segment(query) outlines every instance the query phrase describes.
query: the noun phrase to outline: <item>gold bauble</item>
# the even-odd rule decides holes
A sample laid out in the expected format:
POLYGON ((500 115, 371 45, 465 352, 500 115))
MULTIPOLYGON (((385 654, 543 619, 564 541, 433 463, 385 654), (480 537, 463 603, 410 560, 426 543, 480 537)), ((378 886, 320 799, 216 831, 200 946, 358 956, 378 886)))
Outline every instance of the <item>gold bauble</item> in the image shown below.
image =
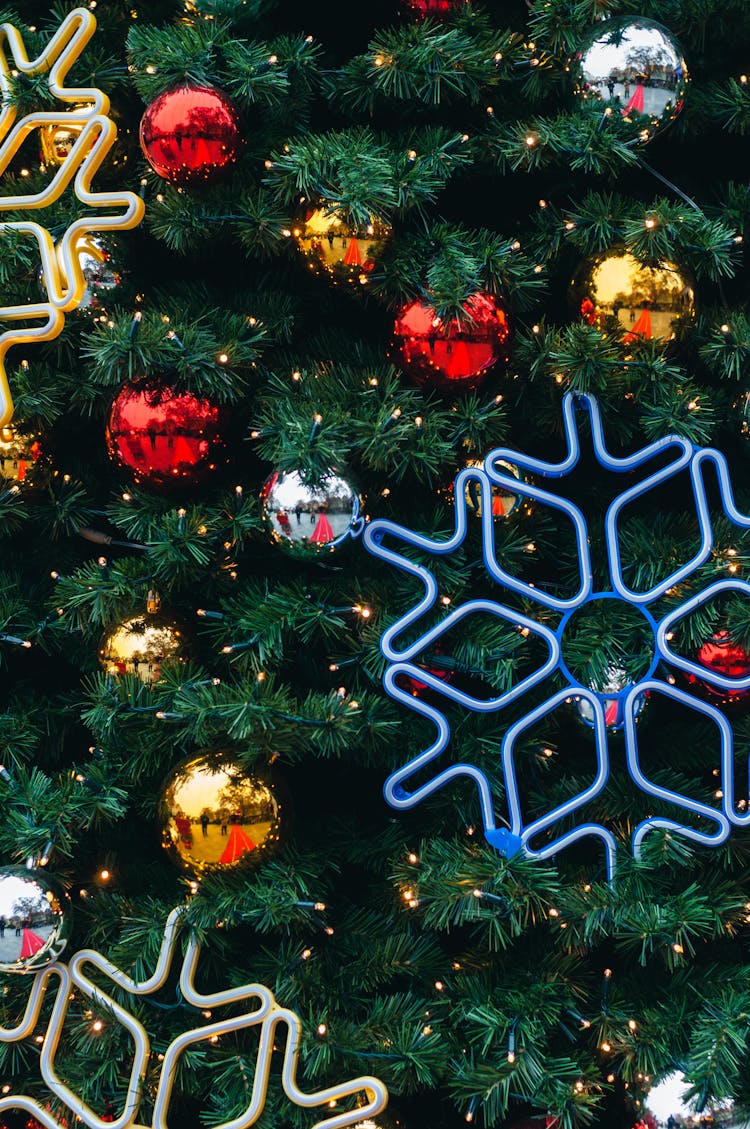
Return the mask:
POLYGON ((0 428, 0 474, 3 478, 23 483, 29 470, 41 455, 41 449, 38 436, 20 433, 11 424, 0 428))
MULTIPOLYGON (((493 518, 505 518, 518 510, 522 502, 522 495, 509 492, 508 488, 492 485, 492 510, 493 518)), ((468 483, 465 489, 465 496, 468 510, 481 518, 482 508, 481 494, 475 483, 468 483)), ((507 461, 496 459, 493 464, 495 468, 515 478, 520 480, 520 474, 517 467, 507 461)), ((465 465, 482 468, 484 464, 481 460, 471 460, 465 465)))
POLYGON ((690 323, 695 315, 695 299, 694 280, 688 271, 672 262, 664 260, 656 266, 644 265, 624 248, 616 248, 584 259, 571 281, 569 293, 571 302, 579 318, 600 329, 615 332, 628 344, 639 339, 661 341, 673 340, 679 327, 690 323))
POLYGON ((77 121, 71 114, 64 123, 51 124, 42 126, 39 131, 40 155, 43 163, 52 167, 59 167, 63 165, 81 134, 86 124, 86 119, 82 118, 77 121))
POLYGON ((0 871, 0 972, 36 972, 60 957, 66 946, 70 930, 70 914, 67 896, 52 883, 47 876, 25 868, 3 867, 0 871))
POLYGON ((378 263, 385 243, 392 233, 392 227, 371 215, 367 224, 357 225, 352 224, 343 210, 320 207, 308 212, 303 220, 295 226, 293 233, 299 248, 305 257, 310 270, 327 274, 333 281, 362 285, 367 285, 369 275, 378 263))
POLYGON ((162 842, 173 861, 194 873, 206 873, 256 865, 269 857, 278 849, 282 827, 282 805, 275 780, 256 772, 248 772, 227 752, 211 751, 198 754, 177 766, 165 783, 159 806, 162 842))
MULTIPOLYGON (((83 116, 76 120, 72 112, 67 115, 64 123, 42 125, 39 130, 40 159, 43 164, 51 168, 59 168, 64 164, 89 119, 83 116)), ((118 126, 118 137, 109 153, 106 168, 122 167, 128 160, 127 138, 130 134, 130 130, 124 123, 120 124, 120 114, 110 112, 110 116, 118 126)), ((79 110, 90 114, 90 105, 81 103, 71 107, 71 111, 79 110)), ((93 135, 89 148, 93 147, 96 135, 93 135)))
POLYGON ((144 613, 124 620, 108 629, 101 639, 99 650, 99 663, 108 675, 135 675, 148 684, 156 682, 160 677, 162 663, 167 660, 185 660, 184 641, 181 629, 177 623, 162 613, 151 615, 144 613))

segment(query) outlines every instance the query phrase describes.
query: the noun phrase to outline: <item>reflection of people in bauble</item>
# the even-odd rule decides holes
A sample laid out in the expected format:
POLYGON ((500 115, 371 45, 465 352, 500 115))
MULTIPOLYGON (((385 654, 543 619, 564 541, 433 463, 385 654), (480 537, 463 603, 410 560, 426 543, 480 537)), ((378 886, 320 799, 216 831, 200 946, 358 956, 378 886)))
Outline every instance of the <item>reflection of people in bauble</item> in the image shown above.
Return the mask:
POLYGON ((204 812, 200 817, 200 821, 202 832, 203 837, 207 837, 207 830, 209 823, 209 819, 208 815, 204 812))
POLYGON ((278 510, 276 515, 277 521, 283 532, 286 536, 291 537, 291 526, 288 515, 283 509, 278 510))
POLYGON ((185 846, 189 848, 192 847, 192 831, 190 821, 183 811, 179 811, 174 817, 177 830, 180 838, 185 846))

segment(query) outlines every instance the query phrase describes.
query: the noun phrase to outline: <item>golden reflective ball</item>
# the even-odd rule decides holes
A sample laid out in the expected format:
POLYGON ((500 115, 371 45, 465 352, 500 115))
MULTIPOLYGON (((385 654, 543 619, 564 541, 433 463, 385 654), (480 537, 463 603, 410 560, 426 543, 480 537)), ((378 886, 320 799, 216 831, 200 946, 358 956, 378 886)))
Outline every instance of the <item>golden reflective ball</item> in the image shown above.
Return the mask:
POLYGON ((86 122, 83 118, 78 123, 70 114, 66 122, 42 126, 39 131, 40 154, 42 162, 48 166, 57 167, 62 166, 70 154, 83 129, 86 122))
POLYGON ((277 784, 272 778, 258 772, 248 772, 228 752, 212 751, 198 754, 177 766, 165 783, 159 806, 162 844, 174 862, 195 874, 255 866, 273 855, 279 846, 282 829, 282 807, 277 784))
POLYGON ((639 340, 668 341, 674 339, 679 329, 691 323, 695 316, 695 284, 690 272, 667 259, 656 265, 644 265, 624 248, 616 248, 584 259, 570 283, 569 296, 572 307, 579 318, 601 330, 616 333, 626 344, 639 340))
MULTIPOLYGON (((74 118, 74 111, 80 111, 87 116, 90 112, 90 104, 80 103, 71 107, 72 113, 67 114, 64 122, 42 125, 38 132, 41 163, 51 168, 62 167, 82 132, 88 118, 83 116, 79 119, 74 118)), ((118 135, 114 145, 107 158, 106 169, 120 168, 128 162, 128 141, 131 131, 116 110, 110 110, 109 117, 117 124, 118 135)), ((89 149, 93 147, 97 134, 92 132, 89 149)))
POLYGON ((25 481, 27 474, 41 456, 41 447, 38 436, 20 432, 13 425, 7 425, 0 428, 0 474, 3 478, 17 482, 25 481))
POLYGON ((99 650, 99 662, 105 672, 112 676, 134 675, 147 685, 158 681, 161 675, 161 665, 168 660, 184 661, 186 657, 184 640, 180 626, 173 620, 161 612, 151 616, 146 613, 130 617, 107 629, 101 640, 99 650))
POLYGON ((293 234, 310 270, 326 274, 333 282, 366 285, 370 274, 377 264, 392 230, 388 224, 371 215, 366 223, 360 225, 352 224, 343 210, 320 206, 307 212, 305 218, 294 227, 293 234))

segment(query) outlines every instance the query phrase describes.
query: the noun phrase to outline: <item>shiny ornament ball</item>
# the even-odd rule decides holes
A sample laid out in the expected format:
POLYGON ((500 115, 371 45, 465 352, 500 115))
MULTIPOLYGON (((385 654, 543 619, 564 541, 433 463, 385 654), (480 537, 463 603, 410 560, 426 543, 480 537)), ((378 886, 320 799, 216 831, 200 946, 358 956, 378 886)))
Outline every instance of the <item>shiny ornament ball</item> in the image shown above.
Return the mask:
MULTIPOLYGON (((701 644, 694 657, 697 662, 715 674, 728 678, 743 678, 750 674, 750 653, 733 640, 726 629, 721 629, 701 644)), ((693 675, 687 675, 687 681, 705 697, 716 704, 733 705, 741 701, 747 703, 749 690, 725 690, 693 675)))
MULTIPOLYGON (((112 297, 122 281, 122 274, 116 263, 112 250, 108 243, 99 236, 92 233, 85 233, 76 240, 75 251, 80 263, 85 285, 80 301, 71 314, 93 317, 104 314, 104 303, 107 297, 112 297)), ((46 294, 46 284, 43 267, 39 271, 39 282, 46 294)), ((63 267, 61 251, 59 247, 57 251, 61 267, 63 267)))
POLYGON ((440 19, 465 6, 467 0, 405 0, 406 7, 418 17, 423 18, 431 17, 440 19))
POLYGON ((41 456, 41 445, 38 436, 18 431, 13 425, 7 425, 0 428, 0 474, 3 478, 17 482, 24 482, 29 471, 41 456))
MULTIPOLYGON (((41 124, 38 131, 40 162, 49 168, 57 168, 62 166, 68 158, 84 128, 91 110, 90 104, 79 103, 71 107, 71 112, 66 114, 64 122, 49 124, 41 124)), ((129 158, 127 139, 130 133, 127 123, 120 120, 119 114, 110 110, 109 116, 117 126, 117 138, 107 157, 104 167, 105 172, 113 168, 122 168, 127 162, 129 158)), ((85 146, 85 152, 91 151, 96 142, 96 134, 91 134, 90 139, 85 146)))
POLYGON ((87 315, 94 315, 102 312, 105 301, 114 297, 114 293, 122 282, 122 274, 113 255, 112 249, 104 239, 92 233, 86 233, 77 240, 76 249, 85 282, 84 293, 75 312, 87 315))
POLYGON ((737 397, 732 406, 732 410, 737 423, 737 429, 740 437, 746 441, 750 440, 750 391, 746 390, 737 397))
POLYGON ((163 845, 174 862, 196 874, 256 865, 273 855, 278 848, 282 830, 282 804, 275 781, 259 772, 248 772, 228 752, 202 752, 177 766, 165 783, 159 806, 163 845))
MULTIPOLYGON (((447 684, 453 682, 455 661, 450 659, 450 667, 441 665, 440 655, 433 655, 429 663, 416 663, 418 667, 438 680, 447 684)), ((396 684, 416 698, 420 698, 433 692, 431 687, 417 677, 401 672, 395 677, 396 684)))
MULTIPOLYGON (((493 518, 498 519, 506 518, 518 511, 524 498, 521 494, 511 493, 509 488, 492 485, 492 510, 493 518)), ((469 480, 464 487, 464 495, 468 512, 480 518, 482 513, 482 498, 479 484, 474 480, 469 480)), ((518 468, 506 460, 498 459, 493 461, 495 469, 520 481, 521 477, 518 468)), ((482 460, 470 460, 465 465, 469 467, 483 468, 484 464, 482 460)), ((451 487, 451 498, 455 487, 451 487)))
POLYGON ((361 285, 366 285, 370 274, 379 260, 385 243, 391 234, 392 228, 372 215, 366 224, 356 225, 349 221, 345 212, 340 209, 319 207, 309 211, 293 232, 299 248, 312 271, 326 274, 332 281, 361 285))
POLYGON ((360 500, 356 491, 338 471, 333 469, 318 481, 306 480, 299 471, 275 472, 266 480, 261 493, 261 503, 264 520, 274 542, 287 552, 297 557, 311 559, 330 554, 349 538, 360 511, 360 500))
POLYGON ((484 376, 497 364, 509 360, 508 344, 510 335, 509 316, 504 304, 495 296, 479 291, 464 303, 465 318, 443 321, 433 308, 418 301, 411 302, 400 311, 395 323, 391 354, 393 359, 406 375, 417 384, 452 393, 472 390, 478 386, 484 376))
POLYGON ((130 617, 108 628, 102 637, 99 648, 99 662, 105 672, 112 676, 134 675, 147 685, 156 682, 161 676, 161 665, 166 661, 184 661, 187 657, 183 634, 180 625, 163 613, 145 614, 130 617))
POLYGON ((70 912, 68 898, 44 874, 23 868, 1 867, 0 872, 0 972, 36 972, 61 956, 67 944, 70 932, 70 912))
POLYGON ((668 341, 674 339, 678 330, 690 324, 695 316, 695 285, 691 273, 670 261, 663 261, 656 265, 644 265, 624 248, 616 248, 587 258, 581 263, 570 282, 569 297, 572 308, 580 319, 599 329, 616 333, 626 344, 639 340, 668 341))
POLYGON ((649 19, 625 17, 597 24, 586 43, 574 60, 571 69, 576 77, 576 93, 581 102, 599 115, 603 113, 616 114, 634 140, 647 141, 661 128, 675 119, 682 106, 688 79, 687 69, 680 47, 669 31, 649 19))
MULTIPOLYGON (((632 686, 632 681, 621 667, 611 666, 600 683, 592 683, 588 688, 599 696, 604 712, 606 728, 615 731, 621 729, 625 722, 624 698, 615 696, 610 697, 606 695, 618 695, 632 686)), ((595 724, 594 710, 588 700, 573 696, 573 702, 577 713, 581 721, 589 728, 594 728, 595 724)), ((640 717, 647 702, 647 694, 644 692, 635 699, 634 716, 637 721, 640 717)))
MULTIPOLYGON (((77 120, 74 115, 77 110, 88 113, 90 108, 82 103, 73 107, 73 113, 67 114, 65 122, 45 125, 41 126, 38 132, 40 151, 40 160, 46 165, 54 168, 61 166, 65 163, 82 132, 86 123, 85 116, 77 120)), ((92 148, 93 140, 87 148, 92 148)))
POLYGON ((406 1129, 406 1123, 397 1111, 389 1104, 388 1108, 373 1116, 369 1116, 361 1121, 357 1122, 353 1129, 406 1129))
POLYGON ((172 485, 193 486, 204 480, 224 458, 222 431, 222 415, 219 408, 208 400, 186 391, 178 391, 168 385, 144 381, 124 385, 115 398, 111 407, 106 428, 106 443, 111 458, 121 467, 129 472, 137 483, 157 489, 172 485))
POLYGON ((142 150, 150 165, 159 176, 179 186, 212 182, 235 163, 244 144, 237 109, 228 97, 219 90, 208 86, 181 86, 162 93, 147 108, 140 122, 140 141, 142 150))

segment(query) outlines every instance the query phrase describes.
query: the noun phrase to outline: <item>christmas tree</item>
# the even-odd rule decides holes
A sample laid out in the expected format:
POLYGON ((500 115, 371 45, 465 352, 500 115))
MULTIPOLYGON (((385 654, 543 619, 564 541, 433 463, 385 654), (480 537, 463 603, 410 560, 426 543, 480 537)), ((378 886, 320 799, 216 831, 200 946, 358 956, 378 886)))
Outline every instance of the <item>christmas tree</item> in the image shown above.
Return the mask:
POLYGON ((377 0, 361 9, 333 2, 298 10, 278 0, 92 0, 87 10, 23 1, 1 13, 3 334, 0 347, 14 409, 0 435, 0 662, 0 1124, 7 1126, 198 1126, 535 1127, 740 1124, 750 1099, 748 770, 750 663, 748 434, 750 342, 742 237, 750 219, 748 171, 750 7, 739 0, 580 0, 377 0))

